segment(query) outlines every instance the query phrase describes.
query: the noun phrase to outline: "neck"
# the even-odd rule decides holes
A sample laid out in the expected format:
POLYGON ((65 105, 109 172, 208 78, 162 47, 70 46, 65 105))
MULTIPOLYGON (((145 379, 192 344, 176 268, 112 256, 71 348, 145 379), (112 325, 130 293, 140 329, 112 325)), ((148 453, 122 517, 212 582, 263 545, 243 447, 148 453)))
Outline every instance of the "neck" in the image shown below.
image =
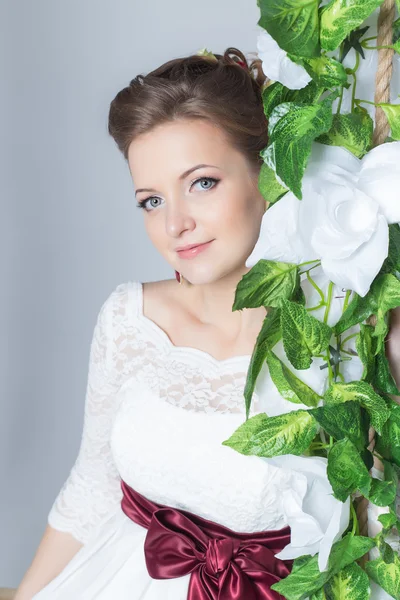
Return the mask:
POLYGON ((242 277, 251 269, 244 267, 238 271, 232 272, 216 281, 204 284, 192 284, 185 289, 188 307, 190 312, 194 319, 200 323, 220 330, 227 337, 236 340, 242 332, 246 332, 252 327, 261 327, 260 318, 264 319, 267 310, 263 307, 255 309, 231 310, 235 299, 235 292, 238 284, 242 277))

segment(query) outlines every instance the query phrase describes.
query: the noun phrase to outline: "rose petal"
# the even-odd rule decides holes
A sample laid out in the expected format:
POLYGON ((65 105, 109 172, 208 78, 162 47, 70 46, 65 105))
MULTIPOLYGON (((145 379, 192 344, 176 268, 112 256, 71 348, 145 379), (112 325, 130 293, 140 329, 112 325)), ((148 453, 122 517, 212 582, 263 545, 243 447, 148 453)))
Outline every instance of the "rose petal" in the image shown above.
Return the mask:
POLYGON ((247 267, 252 267, 261 259, 276 261, 296 263, 296 264, 317 258, 311 248, 304 240, 298 228, 298 213, 301 202, 290 192, 289 192, 277 202, 268 208, 263 216, 261 224, 259 237, 253 250, 245 263, 247 267))
POLYGON ((258 56, 262 61, 262 67, 265 74, 268 78, 274 81, 278 81, 290 89, 300 89, 306 86, 312 79, 302 65, 298 65, 289 59, 286 52, 282 49, 274 39, 266 30, 262 29, 259 33, 257 39, 257 50, 258 56))
POLYGON ((326 145, 315 142, 312 145, 311 153, 303 179, 303 184, 307 185, 308 183, 321 185, 321 190, 324 190, 323 182, 328 181, 342 185, 349 183, 356 184, 359 178, 359 173, 361 166, 361 161, 349 151, 343 147, 326 145))
MULTIPOLYGON (((292 497, 292 506, 288 507, 285 501, 283 505, 286 516, 293 531, 297 529, 296 534, 291 541, 276 557, 281 559, 294 558, 307 554, 315 555, 319 551, 318 562, 321 571, 326 569, 329 555, 333 544, 345 531, 349 523, 350 505, 350 497, 344 503, 334 498, 333 491, 326 474, 327 459, 320 457, 302 457, 291 455, 284 455, 267 459, 270 463, 281 468, 290 470, 307 477, 307 492, 303 497, 303 504, 299 507, 299 494, 294 493, 292 497), (308 528, 303 527, 307 522, 308 516, 308 528), (318 542, 318 531, 320 531, 320 538, 318 542)), ((293 482, 292 487, 296 492, 296 487, 293 482)))
POLYGON ((321 264, 324 271, 329 278, 340 287, 354 291, 361 296, 365 296, 370 288, 372 282, 378 273, 384 261, 388 254, 388 244, 389 238, 388 227, 386 219, 383 215, 378 215, 378 222, 377 229, 371 238, 349 257, 341 260, 337 260, 326 258, 322 259, 321 264))
POLYGON ((400 221, 400 141, 396 141, 383 144, 374 148, 362 158, 358 187, 379 203, 381 211, 385 216, 388 223, 396 223, 400 221))
POLYGON ((328 561, 332 546, 336 541, 340 539, 347 527, 349 522, 350 510, 350 497, 348 497, 344 503, 337 501, 337 505, 334 509, 330 522, 323 538, 320 544, 318 559, 318 565, 321 572, 325 570, 328 565, 328 561))
POLYGON ((379 207, 377 202, 352 186, 334 185, 325 182, 325 190, 323 198, 318 194, 307 193, 304 199, 299 224, 300 228, 304 224, 310 231, 311 244, 317 255, 322 258, 327 257, 334 259, 340 259, 348 257, 364 243, 370 239, 376 229, 379 207))
POLYGON ((279 64, 279 75, 277 80, 290 89, 301 89, 305 87, 312 79, 305 69, 300 65, 297 64, 290 60, 288 56, 284 56, 281 60, 279 64))

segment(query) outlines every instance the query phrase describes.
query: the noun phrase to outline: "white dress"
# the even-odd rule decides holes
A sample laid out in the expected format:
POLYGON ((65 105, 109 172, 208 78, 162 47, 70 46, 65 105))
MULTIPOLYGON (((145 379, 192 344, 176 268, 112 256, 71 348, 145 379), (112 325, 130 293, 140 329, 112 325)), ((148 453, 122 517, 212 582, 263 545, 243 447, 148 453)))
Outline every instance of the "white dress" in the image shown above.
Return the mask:
MULTIPOLYGON (((206 352, 195 348, 175 346, 159 326, 143 314, 143 287, 140 281, 130 281, 117 286, 104 303, 98 315, 91 346, 83 434, 78 456, 48 515, 48 522, 53 528, 70 533, 84 545, 60 573, 31 600, 186 600, 190 574, 171 579, 151 579, 145 564, 144 545, 147 529, 129 519, 121 509, 121 478, 135 490, 154 502, 189 511, 239 532, 253 532, 291 527, 291 543, 277 557, 290 558, 319 551, 321 556, 329 554, 331 544, 342 535, 349 522, 349 504, 334 500, 326 474, 326 462, 323 458, 287 456, 270 459, 243 455, 222 444, 245 419, 244 388, 250 355, 217 360, 206 352)), ((273 413, 277 395, 259 396, 256 386, 249 416, 261 411, 273 413)), ((279 413, 301 407, 279 398, 279 413)))

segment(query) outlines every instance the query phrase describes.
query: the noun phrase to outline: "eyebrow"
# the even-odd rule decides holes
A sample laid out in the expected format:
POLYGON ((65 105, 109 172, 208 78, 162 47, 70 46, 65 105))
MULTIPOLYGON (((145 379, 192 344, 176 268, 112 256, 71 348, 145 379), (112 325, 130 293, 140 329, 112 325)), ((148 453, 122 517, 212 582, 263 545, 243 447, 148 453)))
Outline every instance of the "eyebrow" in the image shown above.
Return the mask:
MULTIPOLYGON (((182 180, 186 178, 189 174, 198 169, 206 167, 210 167, 219 168, 214 165, 204 164, 199 164, 193 167, 192 167, 184 172, 179 176, 179 180, 182 180)), ((140 192, 157 192, 157 190, 150 188, 141 188, 136 190, 135 195, 140 192)))

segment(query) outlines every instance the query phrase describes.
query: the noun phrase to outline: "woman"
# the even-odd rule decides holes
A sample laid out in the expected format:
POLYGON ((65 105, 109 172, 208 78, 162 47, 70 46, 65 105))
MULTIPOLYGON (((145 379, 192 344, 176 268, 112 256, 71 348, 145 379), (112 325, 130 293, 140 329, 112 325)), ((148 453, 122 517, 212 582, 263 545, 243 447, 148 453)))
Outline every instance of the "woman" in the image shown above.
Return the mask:
MULTIPOLYGON (((225 586, 223 598, 280 598, 268 586, 290 572, 292 558, 307 553, 311 543, 314 553, 329 548, 348 526, 348 507, 332 497, 323 459, 297 456, 294 464, 243 455, 222 444, 245 419, 243 391, 250 358, 267 309, 232 311, 236 286, 246 272, 245 261, 256 244, 266 204, 258 189, 261 150, 267 145, 267 126, 261 98, 262 73, 258 60, 249 66, 242 52, 231 48, 216 59, 199 55, 173 60, 144 77, 138 75, 110 104, 109 131, 127 160, 148 235, 159 252, 176 271, 176 278, 143 284, 137 280, 121 284, 105 300, 97 320, 91 348, 83 434, 78 457, 49 514, 48 525, 32 563, 17 592, 16 600, 115 600, 154 600, 216 597, 219 586, 225 586), (216 532, 264 535, 268 569, 254 572, 235 553, 236 541, 219 546, 212 536, 203 538, 205 519, 216 532), (340 520, 330 538, 327 534, 326 519, 339 508, 340 520), (151 520, 152 538, 146 538, 154 506, 167 507, 151 520), (288 528, 287 506, 299 509, 288 528), (200 530, 181 518, 192 515, 200 530), (181 535, 190 529, 192 545, 181 535)), ((261 398, 255 389, 250 414, 273 407, 268 398, 261 398)))

